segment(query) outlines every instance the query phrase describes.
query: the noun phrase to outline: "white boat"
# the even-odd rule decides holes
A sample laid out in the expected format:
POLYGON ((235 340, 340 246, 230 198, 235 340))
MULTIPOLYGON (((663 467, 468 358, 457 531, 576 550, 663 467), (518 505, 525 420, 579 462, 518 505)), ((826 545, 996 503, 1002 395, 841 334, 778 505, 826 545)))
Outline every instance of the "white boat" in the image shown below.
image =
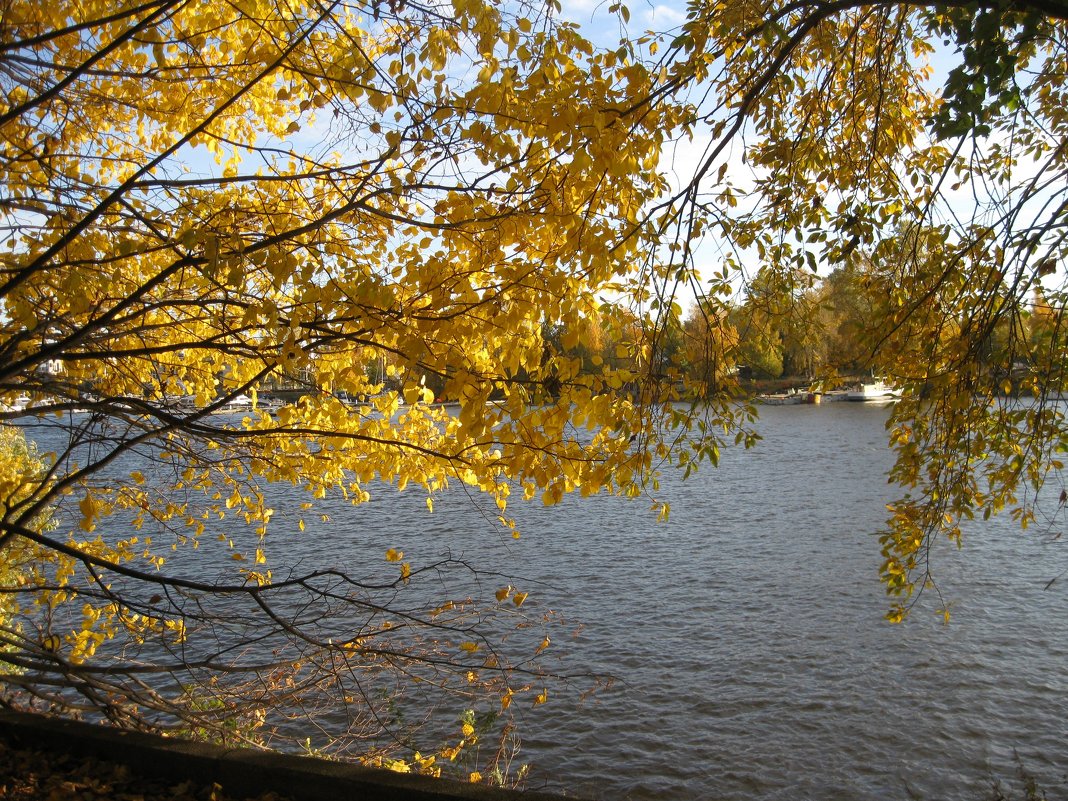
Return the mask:
POLYGON ((225 405, 216 410, 217 413, 244 413, 252 410, 253 406, 252 399, 247 395, 243 394, 239 394, 230 399, 225 405))
POLYGON ((822 403, 839 402, 848 400, 849 390, 830 390, 822 393, 822 403))
POLYGON ((846 399, 850 401, 860 402, 891 403, 897 401, 900 397, 900 392, 882 381, 861 384, 847 392, 846 399))
POLYGON ((14 399, 11 403, 6 403, 0 400, 0 411, 9 412, 20 412, 25 410, 32 405, 32 400, 29 395, 22 393, 14 399))
POLYGON ((791 390, 785 393, 773 393, 757 395, 755 400, 765 405, 791 405, 800 404, 805 401, 806 394, 791 390))

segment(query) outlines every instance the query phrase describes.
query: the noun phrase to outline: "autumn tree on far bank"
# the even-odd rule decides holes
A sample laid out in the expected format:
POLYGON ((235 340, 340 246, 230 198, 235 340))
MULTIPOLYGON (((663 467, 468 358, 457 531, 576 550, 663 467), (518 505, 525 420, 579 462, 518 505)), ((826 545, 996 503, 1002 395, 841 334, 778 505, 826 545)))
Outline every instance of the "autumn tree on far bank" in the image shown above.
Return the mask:
POLYGON ((693 391, 699 396, 718 393, 737 371, 740 355, 737 335, 729 321, 721 318, 729 315, 729 309, 707 302, 693 306, 685 321, 683 330, 685 354, 685 374, 696 387, 693 391))

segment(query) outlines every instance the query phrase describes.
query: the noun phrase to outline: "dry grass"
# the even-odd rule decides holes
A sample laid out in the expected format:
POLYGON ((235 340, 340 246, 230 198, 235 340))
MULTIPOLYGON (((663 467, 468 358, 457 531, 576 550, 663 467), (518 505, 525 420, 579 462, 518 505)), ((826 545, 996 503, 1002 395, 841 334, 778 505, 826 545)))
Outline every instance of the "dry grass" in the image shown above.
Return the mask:
POLYGON ((287 801, 284 797, 271 793, 251 797, 211 783, 202 784, 189 780, 178 782, 156 779, 138 774, 122 763, 16 747, 0 740, 0 799, 14 801, 287 801))

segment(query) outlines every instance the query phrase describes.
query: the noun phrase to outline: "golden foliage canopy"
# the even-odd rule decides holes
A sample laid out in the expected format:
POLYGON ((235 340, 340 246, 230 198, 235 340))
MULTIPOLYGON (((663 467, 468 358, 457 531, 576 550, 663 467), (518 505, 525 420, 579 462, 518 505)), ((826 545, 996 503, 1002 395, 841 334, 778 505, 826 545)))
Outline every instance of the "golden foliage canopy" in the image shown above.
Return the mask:
MULTIPOLYGON (((537 672, 531 660, 549 645, 540 633, 520 657, 494 653, 474 621, 525 614, 527 593, 509 586, 485 599, 438 597, 421 589, 445 573, 472 569, 457 559, 413 565, 395 548, 385 554, 394 572, 372 583, 336 571, 271 573, 266 481, 294 485, 314 500, 336 494, 359 504, 384 485, 422 487, 428 502, 451 483, 485 492, 506 531, 512 494, 555 504, 568 492, 642 494, 652 476, 653 458, 668 453, 656 426, 671 395, 668 381, 640 381, 650 364, 641 308, 663 265, 643 213, 668 185, 657 169, 663 141, 689 114, 686 105, 651 102, 659 77, 628 52, 599 50, 546 7, 470 0, 441 4, 174 0, 43 3, 12 1, 0 15, 0 197, 5 223, 0 261, 0 394, 4 419, 53 418, 64 441, 30 482, 16 459, 4 461, 2 481, 21 487, 4 508, 0 548, 27 543, 51 556, 39 570, 4 584, 16 604, 2 624, 9 687, 55 708, 94 709, 126 725, 165 725, 218 737, 252 737, 280 704, 345 716, 334 747, 376 760, 393 696, 420 679, 462 696, 497 693, 502 712, 537 672), (549 326, 594 337, 603 292, 632 307, 620 357, 590 373, 543 335, 549 326), (232 557, 228 574, 213 582, 174 564, 172 549, 195 549, 219 536, 232 557), (47 532, 35 521, 55 503, 69 527, 47 532), (278 385, 290 388, 279 408, 263 400, 278 385), (343 636, 332 623, 344 613, 357 620, 343 636), (239 416, 214 414, 248 398, 239 416)), ((433 757, 398 764, 436 770, 433 757)), ((710 435, 693 441, 698 453, 715 441, 710 435)))
MULTIPOLYGON (((4 456, 0 487, 18 487, 6 496, 0 546, 43 548, 52 566, 4 589, 16 602, 2 623, 9 687, 72 709, 91 708, 126 722, 249 737, 282 698, 350 710, 338 751, 381 732, 366 676, 396 676, 386 699, 414 676, 462 694, 475 685, 507 707, 518 691, 536 692, 532 659, 550 643, 539 631, 524 658, 494 653, 472 624, 487 607, 522 616, 528 594, 509 586, 485 600, 426 598, 386 625, 397 596, 464 564, 412 565, 397 548, 386 552, 389 580, 364 583, 342 573, 271 575, 266 544, 274 514, 261 489, 271 481, 363 502, 386 483, 435 493, 458 483, 486 494, 506 529, 512 494, 553 504, 570 492, 639 495, 655 484, 654 464, 716 461, 723 440, 753 441, 733 396, 739 339, 726 298, 757 271, 767 314, 788 317, 811 362, 832 351, 796 325, 814 270, 853 269, 869 315, 850 355, 905 389, 889 426, 907 496, 890 510, 883 579, 903 600, 927 573, 926 548, 937 533, 959 538, 961 519, 1009 508, 1026 524, 1033 497, 1068 444, 1062 411, 1048 399, 1065 388, 1063 335, 1066 196, 1065 9, 1057 2, 1005 6, 692 0, 679 30, 626 37, 615 50, 596 46, 548 5, 470 0, 442 3, 164 0, 44 3, 7 0, 0 15, 0 208, 0 400, 4 420, 58 414, 66 443, 26 480, 28 461, 4 456), (169 569, 170 546, 193 547, 216 534, 227 514, 246 525, 244 536, 225 535, 232 572, 217 583, 169 569), (708 144, 690 181, 670 183, 663 157, 672 143, 689 137, 708 144), (701 296, 702 321, 682 340, 681 290, 701 296), (327 623, 343 609, 364 615, 358 634, 337 638, 327 623), (172 682, 168 693, 147 682, 117 640, 172 682), (269 664, 246 660, 239 646, 260 637, 276 646, 269 664), (219 634, 242 602, 262 625, 219 634), (1027 303, 1039 287, 1048 311, 1038 336, 1027 303), (261 401, 276 386, 300 387, 277 409, 261 401), (252 404, 239 418, 214 414, 249 396, 252 404), (56 532, 41 525, 51 507, 67 510, 56 532), (960 62, 943 77, 931 65, 939 53, 960 62), (696 380, 682 369, 686 360, 708 362, 696 380), (673 403, 690 391, 703 402, 688 408, 673 403), (1037 402, 998 399, 1024 390, 1037 402), (724 255, 711 267, 702 244, 724 255)), ((439 753, 452 761, 474 733, 439 753)), ((398 764, 435 771, 431 756, 398 764)), ((836 364, 806 364, 833 379, 836 364)))

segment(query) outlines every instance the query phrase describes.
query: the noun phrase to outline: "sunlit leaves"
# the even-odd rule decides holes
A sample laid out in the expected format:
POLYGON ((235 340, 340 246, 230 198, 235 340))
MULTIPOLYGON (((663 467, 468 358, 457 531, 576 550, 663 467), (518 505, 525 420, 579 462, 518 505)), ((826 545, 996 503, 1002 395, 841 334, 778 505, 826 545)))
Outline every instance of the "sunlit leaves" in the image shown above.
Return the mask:
MULTIPOLYGON (((668 187, 658 170, 663 141, 691 112, 675 103, 647 104, 662 75, 623 52, 598 51, 576 28, 532 7, 458 0, 449 15, 413 4, 376 4, 371 14, 343 4, 193 3, 174 7, 17 3, 5 10, 2 39, 19 65, 4 73, 5 114, 0 121, 0 165, 7 222, 0 276, 0 392, 7 403, 24 388, 52 410, 68 413, 69 450, 56 454, 52 473, 13 471, 8 496, 20 498, 1 535, 27 538, 49 502, 65 505, 64 531, 37 544, 53 551, 51 564, 25 574, 25 592, 50 614, 48 671, 107 665, 117 678, 99 698, 127 698, 129 714, 189 716, 224 737, 232 714, 246 737, 262 724, 273 697, 327 686, 309 675, 396 671, 405 677, 420 660, 507 705, 513 694, 503 678, 512 665, 467 625, 484 613, 522 618, 532 610, 527 593, 510 587, 496 601, 430 598, 409 607, 423 579, 443 571, 388 542, 373 546, 371 576, 345 590, 277 574, 279 535, 320 536, 328 516, 313 503, 331 496, 360 505, 388 488, 424 493, 428 514, 450 486, 484 492, 500 528, 519 537, 508 507, 518 496, 559 503, 570 493, 644 493, 675 393, 657 371, 649 288, 670 274, 642 214, 668 187), (237 691, 246 643, 211 642, 241 622, 210 607, 212 596, 254 598, 269 630, 286 639, 237 691), (174 671, 201 671, 177 699, 146 701, 123 659, 123 643, 159 647, 174 671), (281 622, 265 599, 300 591, 317 611, 281 622), (337 604, 367 618, 358 632, 323 634, 337 604), (309 501, 276 510, 265 499, 268 481, 299 489, 309 501), (185 549, 220 557, 220 576, 187 575, 185 549), (187 666, 180 645, 229 655, 187 666), (366 597, 371 587, 391 593, 383 611, 366 597), (72 455, 84 441, 92 444, 88 461, 72 455), (469 680, 475 661, 489 673, 469 680)), ((516 658, 526 665, 549 645, 540 632, 516 658)), ((378 764, 440 769, 430 761, 382 758, 378 764)), ((389 693, 351 705, 393 703, 389 693)))

